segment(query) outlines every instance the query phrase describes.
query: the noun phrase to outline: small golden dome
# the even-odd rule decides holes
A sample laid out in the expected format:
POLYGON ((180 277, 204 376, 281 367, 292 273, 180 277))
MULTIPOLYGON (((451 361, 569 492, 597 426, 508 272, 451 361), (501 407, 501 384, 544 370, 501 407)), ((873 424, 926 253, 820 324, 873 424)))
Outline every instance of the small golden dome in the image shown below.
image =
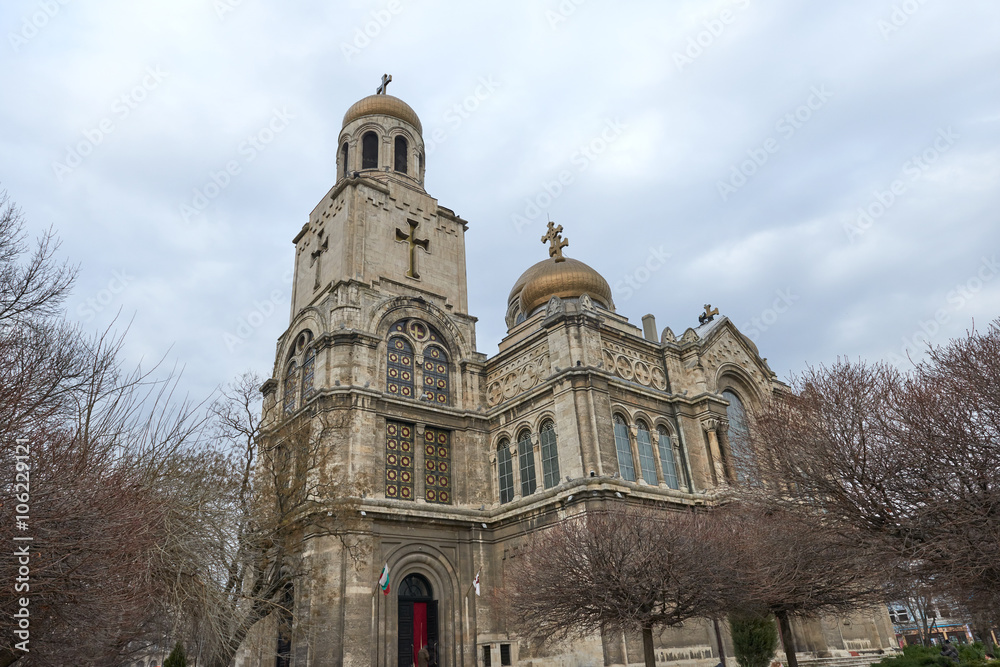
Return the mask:
POLYGON ((562 299, 575 298, 587 294, 595 301, 609 310, 614 310, 611 289, 607 282, 598 272, 582 262, 568 257, 559 261, 553 256, 530 267, 517 281, 509 296, 508 303, 520 294, 521 311, 527 317, 538 307, 546 304, 552 296, 556 296, 562 299))
POLYGON ((416 113, 410 106, 400 99, 386 94, 377 94, 363 98, 351 106, 346 113, 342 123, 344 127, 351 122, 363 116, 376 115, 384 115, 399 119, 412 125, 417 129, 418 133, 422 134, 422 125, 416 113))

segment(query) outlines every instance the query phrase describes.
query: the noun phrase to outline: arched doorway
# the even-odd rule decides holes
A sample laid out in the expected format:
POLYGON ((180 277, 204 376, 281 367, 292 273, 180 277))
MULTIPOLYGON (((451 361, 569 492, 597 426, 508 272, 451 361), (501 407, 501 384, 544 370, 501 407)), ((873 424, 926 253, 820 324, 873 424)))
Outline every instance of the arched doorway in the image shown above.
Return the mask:
POLYGON ((417 654, 421 647, 427 645, 432 657, 436 657, 438 645, 438 603, 433 598, 433 590, 427 579, 419 574, 411 574, 403 579, 398 590, 398 645, 399 667, 414 667, 417 663, 417 654))

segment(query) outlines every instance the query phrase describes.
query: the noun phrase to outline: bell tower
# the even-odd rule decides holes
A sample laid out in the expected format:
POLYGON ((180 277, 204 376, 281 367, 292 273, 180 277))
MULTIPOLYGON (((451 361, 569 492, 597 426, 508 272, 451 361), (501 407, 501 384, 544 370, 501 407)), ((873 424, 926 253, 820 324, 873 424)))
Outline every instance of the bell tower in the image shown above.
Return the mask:
MULTIPOLYGON (((296 255, 291 316, 318 303, 340 284, 356 282, 388 294, 419 296, 450 313, 466 314, 468 308, 464 240, 467 223, 424 191, 425 155, 420 118, 406 102, 385 92, 392 76, 386 75, 376 93, 353 104, 345 113, 336 150, 337 182, 311 213, 309 220, 294 239, 296 255)), ((336 325, 355 326, 361 325, 348 310, 335 315, 336 325)))

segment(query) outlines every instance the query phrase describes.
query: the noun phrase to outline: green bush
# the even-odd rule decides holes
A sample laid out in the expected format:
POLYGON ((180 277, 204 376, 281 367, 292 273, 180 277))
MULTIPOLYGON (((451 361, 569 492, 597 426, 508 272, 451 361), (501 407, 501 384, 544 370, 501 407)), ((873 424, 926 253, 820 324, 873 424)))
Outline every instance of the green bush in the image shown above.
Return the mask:
POLYGON ((769 667, 777 649, 778 641, 777 627, 773 618, 756 616, 739 616, 730 618, 730 626, 735 656, 740 667, 769 667))
MULTIPOLYGON (((941 646, 924 647, 919 645, 909 645, 903 648, 903 655, 885 658, 876 664, 882 667, 955 667, 955 662, 941 656, 941 646)), ((959 655, 958 667, 986 667, 985 650, 981 642, 971 645, 956 644, 959 655)))
POLYGON ((177 642, 171 653, 163 663, 163 667, 186 667, 186 659, 183 647, 181 643, 177 642))

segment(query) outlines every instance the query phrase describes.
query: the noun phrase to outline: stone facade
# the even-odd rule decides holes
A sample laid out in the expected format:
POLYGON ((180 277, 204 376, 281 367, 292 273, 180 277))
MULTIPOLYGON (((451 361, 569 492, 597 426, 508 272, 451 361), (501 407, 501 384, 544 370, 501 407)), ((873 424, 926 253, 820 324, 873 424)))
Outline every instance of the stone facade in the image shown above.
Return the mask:
MULTIPOLYGON (((528 666, 619 665, 642 663, 641 637, 616 635, 558 644, 532 645, 509 633, 495 599, 505 574, 517 568, 520 548, 535 530, 610 503, 653 501, 676 507, 711 504, 721 489, 738 475, 738 456, 727 435, 739 413, 732 396, 751 406, 780 385, 754 345, 725 317, 712 318, 677 337, 667 328, 659 336, 651 316, 644 319, 645 333, 615 311, 609 294, 574 293, 574 285, 607 283, 579 261, 560 265, 561 249, 554 249, 546 280, 560 282, 561 293, 531 312, 520 312, 520 290, 531 283, 535 295, 541 287, 526 275, 511 295, 507 334, 493 359, 476 351, 475 319, 468 314, 464 235, 468 224, 423 191, 424 151, 417 115, 398 99, 378 94, 360 101, 347 113, 337 152, 338 178, 295 238, 295 270, 290 325, 278 342, 273 378, 264 385, 266 423, 290 417, 334 423, 324 444, 332 454, 331 473, 347 488, 359 488, 363 515, 348 537, 365 557, 352 559, 340 537, 319 532, 302 536, 303 576, 296 582, 291 664, 297 667, 398 665, 400 640, 426 611, 429 629, 435 614, 440 665, 451 667, 510 664, 528 666), (395 592, 411 574, 429 587, 428 600, 405 608, 395 592), (376 582, 384 564, 390 568, 390 596, 377 594, 376 582), (482 597, 472 591, 477 572, 481 576, 482 597)), ((818 655, 894 645, 885 610, 847 626, 835 618, 800 624, 795 629, 800 648, 818 655)), ((717 664, 719 639, 707 621, 661 632, 656 639, 658 663, 690 667, 717 664)), ((243 664, 273 664, 274 660, 245 653, 243 664)))

